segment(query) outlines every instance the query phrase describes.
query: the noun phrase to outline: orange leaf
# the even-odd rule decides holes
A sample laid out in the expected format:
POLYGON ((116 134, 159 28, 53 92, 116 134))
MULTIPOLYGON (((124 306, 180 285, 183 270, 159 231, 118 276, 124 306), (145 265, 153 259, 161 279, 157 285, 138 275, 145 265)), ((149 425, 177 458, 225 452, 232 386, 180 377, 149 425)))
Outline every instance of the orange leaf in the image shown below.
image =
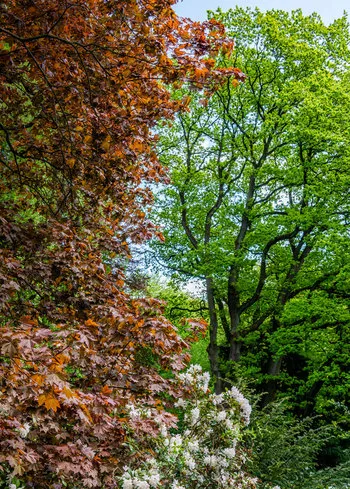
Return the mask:
POLYGON ((68 158, 67 161, 68 166, 71 168, 73 168, 75 164, 75 160, 76 162, 75 158, 68 158))
POLYGON ((112 389, 111 389, 106 385, 101 389, 101 393, 105 395, 108 395, 112 393, 113 392, 112 389))
POLYGON ((61 363, 61 365, 68 362, 70 359, 70 357, 69 356, 62 353, 55 355, 55 358, 60 365, 61 363))
POLYGON ((83 404, 80 405, 80 406, 82 410, 90 422, 92 422, 93 421, 90 413, 86 406, 83 404))
POLYGON ((47 410, 48 410, 52 409, 55 413, 60 406, 60 405, 59 401, 52 394, 52 393, 47 394, 49 395, 44 394, 40 395, 38 399, 38 403, 40 407, 42 405, 44 404, 47 410))
POLYGON ((40 386, 43 385, 44 381, 44 376, 39 374, 36 374, 32 376, 32 380, 40 386))
POLYGON ((96 327, 99 325, 91 319, 89 319, 85 321, 85 325, 87 326, 91 326, 96 327))
POLYGON ((102 149, 105 149, 103 150, 108 151, 110 147, 110 136, 107 136, 101 145, 102 149))
POLYGON ((69 399, 70 398, 78 398, 79 396, 73 391, 69 388, 65 387, 64 386, 63 392, 65 396, 69 399))

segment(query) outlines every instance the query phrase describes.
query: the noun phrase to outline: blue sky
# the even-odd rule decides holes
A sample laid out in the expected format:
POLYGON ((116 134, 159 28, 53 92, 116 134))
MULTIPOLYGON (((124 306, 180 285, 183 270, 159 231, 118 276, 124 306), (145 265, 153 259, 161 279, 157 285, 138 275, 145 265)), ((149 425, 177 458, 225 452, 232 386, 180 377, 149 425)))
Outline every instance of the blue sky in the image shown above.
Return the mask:
POLYGON ((260 0, 182 0, 175 6, 175 10, 180 16, 192 18, 194 20, 205 20, 207 10, 216 10, 217 7, 221 7, 224 11, 233 8, 237 5, 243 7, 258 7, 262 10, 278 9, 287 10, 293 10, 301 8, 305 14, 309 14, 313 12, 319 13, 327 24, 331 22, 342 15, 345 9, 350 15, 350 0, 260 0))

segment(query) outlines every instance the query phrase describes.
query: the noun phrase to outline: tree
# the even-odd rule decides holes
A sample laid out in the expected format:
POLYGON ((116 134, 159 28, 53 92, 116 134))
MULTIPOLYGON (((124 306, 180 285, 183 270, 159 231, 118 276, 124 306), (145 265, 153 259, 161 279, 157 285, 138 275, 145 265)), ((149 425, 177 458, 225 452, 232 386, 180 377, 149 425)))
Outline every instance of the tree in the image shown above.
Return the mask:
MULTIPOLYGON (((236 47, 233 57, 218 57, 221 66, 238 66, 247 76, 246 82, 237 87, 229 81, 209 100, 193 93, 188 113, 180 115, 172 126, 160 128, 161 139, 159 152, 162 163, 170 168, 171 185, 159 192, 155 214, 166 238, 165 243, 154 243, 153 251, 157 260, 184 279, 195 278, 205 282, 210 319, 209 355, 212 373, 217 377, 217 391, 223 388, 219 378, 225 376, 225 369, 239 365, 269 392, 265 402, 274 398, 278 386, 287 389, 293 384, 294 394, 302 382, 304 409, 310 414, 320 400, 317 394, 329 388, 329 371, 341 373, 346 384, 346 362, 338 350, 344 348, 345 331, 349 321, 348 252, 349 194, 349 32, 346 18, 341 18, 327 28, 316 14, 304 18, 300 10, 290 14, 280 11, 263 12, 237 8, 226 13, 209 14, 224 23, 229 34, 235 39, 236 47)), ((345 418, 345 396, 333 388, 327 410, 333 416, 335 411, 345 418)), ((183 98, 184 90, 174 95, 183 98)))
MULTIPOLYGON (((189 79, 194 86, 213 91, 222 78, 223 70, 213 68, 215 53, 232 50, 232 42, 223 38, 223 27, 214 20, 202 24, 179 20, 171 8, 172 0, 138 0, 111 2, 103 0, 49 1, 11 0, 0 5, 0 153, 1 175, 0 222, 1 338, 0 375, 1 379, 0 460, 4 478, 27 487, 61 487, 69 483, 77 487, 115 487, 114 474, 130 454, 125 447, 128 430, 133 430, 138 438, 159 428, 152 421, 133 423, 124 408, 128 402, 138 399, 171 425, 175 418, 163 411, 169 395, 177 393, 170 374, 183 366, 187 359, 186 344, 162 315, 161 302, 150 299, 131 299, 124 290, 124 275, 119 263, 130 256, 130 243, 139 243, 158 232, 145 215, 152 198, 149 183, 164 180, 165 176, 155 154, 153 129, 158 119, 171 117, 187 101, 173 102, 166 87, 189 79), (143 351, 150 348, 157 361, 155 365, 144 362, 143 351), (168 377, 160 375, 161 369, 168 372, 168 377)), ((239 70, 230 71, 239 78, 239 70)))

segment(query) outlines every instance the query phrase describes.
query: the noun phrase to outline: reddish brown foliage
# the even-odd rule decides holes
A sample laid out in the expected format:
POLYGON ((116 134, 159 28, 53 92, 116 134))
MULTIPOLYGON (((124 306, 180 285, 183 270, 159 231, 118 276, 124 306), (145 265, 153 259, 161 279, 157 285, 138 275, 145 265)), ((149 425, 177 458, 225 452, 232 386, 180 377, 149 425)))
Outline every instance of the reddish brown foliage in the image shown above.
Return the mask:
MULTIPOLYGON (((223 74, 213 68, 213 57, 219 49, 229 50, 233 47, 223 39, 222 27, 213 21, 202 24, 178 20, 171 8, 173 0, 77 0, 72 3, 66 0, 9 0, 0 5, 0 160, 1 167, 0 232, 1 383, 0 459, 5 475, 11 473, 26 481, 27 487, 61 487, 59 480, 73 481, 86 487, 114 487, 113 472, 125 455, 124 443, 128 421, 123 408, 128 401, 140 399, 170 424, 174 420, 162 411, 164 393, 177 394, 171 380, 165 380, 154 365, 172 371, 182 368, 187 358, 183 351, 186 346, 174 329, 162 316, 161 304, 154 300, 131 300, 123 289, 124 279, 121 263, 129 257, 129 244, 141 242, 157 232, 144 216, 152 197, 146 183, 166 178, 154 154, 152 128, 160 118, 171 117, 181 104, 170 101, 166 84, 187 80, 212 89, 223 74), (151 349, 155 362, 145 362, 141 355, 151 349), (25 423, 31 424, 28 436, 21 437, 25 423)), ((151 433, 158 428, 153 420, 133 425, 136 434, 151 433)), ((239 78, 240 72, 230 70, 229 75, 239 78)))

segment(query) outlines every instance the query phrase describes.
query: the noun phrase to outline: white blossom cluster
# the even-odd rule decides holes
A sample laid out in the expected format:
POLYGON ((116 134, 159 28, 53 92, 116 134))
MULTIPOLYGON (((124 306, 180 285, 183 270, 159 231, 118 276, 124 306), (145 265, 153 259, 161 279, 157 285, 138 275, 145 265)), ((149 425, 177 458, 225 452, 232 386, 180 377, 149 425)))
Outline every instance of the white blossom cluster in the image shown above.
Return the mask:
MULTIPOLYGON (((238 447, 240 432, 243 425, 249 424, 251 405, 235 386, 231 390, 218 395, 208 393, 210 377, 207 371, 203 373, 201 367, 197 365, 193 365, 184 373, 179 374, 179 380, 186 386, 192 389, 193 395, 191 399, 178 399, 175 405, 179 411, 183 411, 183 426, 180 433, 170 433, 164 424, 159 421, 159 436, 155 439, 152 449, 155 458, 146 460, 136 468, 130 467, 124 467, 124 473, 120 480, 120 488, 125 489, 149 489, 156 488, 173 489, 215 489, 256 489, 258 481, 243 472, 242 467, 245 457, 243 450, 238 447)), ((128 406, 129 412, 132 417, 141 416, 143 411, 133 406, 128 406)))
POLYGON ((210 374, 207 372, 202 372, 202 368, 198 365, 191 365, 188 370, 184 373, 179 373, 179 378, 184 384, 192 387, 195 386, 197 390, 204 391, 202 392, 207 393, 209 386, 210 378, 210 374))
POLYGON ((244 421, 245 425, 248 425, 250 421, 250 417, 252 409, 251 406, 248 401, 240 392, 237 388, 233 386, 229 392, 229 395, 239 404, 241 412, 242 417, 244 421))
MULTIPOLYGON (((245 425, 249 425, 252 408, 249 402, 237 388, 233 386, 230 390, 224 393, 217 395, 214 394, 211 396, 212 402, 215 406, 219 406, 223 404, 227 404, 230 398, 235 401, 238 405, 240 409, 240 413, 245 425)), ((220 421, 228 420, 226 411, 221 411, 218 413, 217 420, 220 421)))
POLYGON ((136 407, 134 404, 130 403, 126 405, 126 408, 131 419, 133 420, 137 420, 143 418, 150 418, 152 414, 150 409, 148 408, 144 408, 136 407))

